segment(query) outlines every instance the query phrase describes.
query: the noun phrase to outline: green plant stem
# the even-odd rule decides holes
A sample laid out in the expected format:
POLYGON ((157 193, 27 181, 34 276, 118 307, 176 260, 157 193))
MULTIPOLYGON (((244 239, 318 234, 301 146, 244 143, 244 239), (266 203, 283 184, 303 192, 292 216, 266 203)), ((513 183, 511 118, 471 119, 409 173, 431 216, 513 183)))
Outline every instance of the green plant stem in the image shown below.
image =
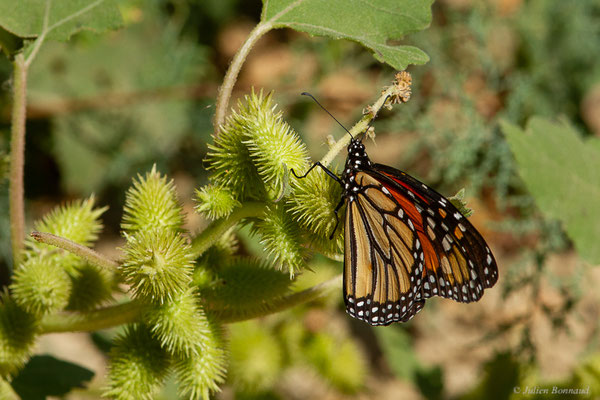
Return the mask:
POLYGON ((137 321, 142 314, 145 307, 141 302, 134 301, 111 306, 84 313, 66 312, 45 316, 40 323, 40 333, 72 332, 77 331, 94 331, 109 328, 127 323, 131 323, 137 321))
POLYGON ((218 310, 219 309, 212 310, 218 317, 221 322, 226 323, 230 323, 257 318, 283 311, 293 307, 319 298, 325 295, 330 291, 336 289, 341 289, 342 283, 342 276, 341 274, 329 280, 307 289, 283 297, 267 305, 265 309, 257 310, 253 313, 245 313, 241 315, 234 310, 230 309, 218 310))
POLYGON ((118 263, 113 261, 93 250, 87 247, 65 238, 48 233, 35 231, 30 234, 36 241, 60 248, 81 257, 91 264, 114 272, 118 267, 118 263))
MULTIPOLYGON (((145 307, 141 302, 133 300, 129 302, 102 308, 87 313, 63 312, 46 316, 40 322, 40 334, 63 332, 85 331, 89 332, 113 327, 138 321, 144 311, 145 307)), ((288 295, 268 305, 266 310, 260 310, 253 314, 238 315, 231 309, 217 310, 212 310, 222 323, 232 323, 277 313, 290 308, 322 297, 332 290, 341 288, 342 276, 340 275, 308 289, 288 295)))
POLYGON ((218 136, 220 127, 224 122, 229 101, 236 81, 242 66, 255 43, 266 33, 273 28, 273 24, 269 22, 265 23, 259 23, 252 31, 249 36, 234 57, 228 69, 224 78, 223 83, 219 90, 216 106, 214 122, 214 135, 218 136))
MULTIPOLYGON (((349 130, 353 137, 358 138, 359 135, 367 130, 370 124, 377 115, 386 102, 387 98, 397 90, 394 85, 392 85, 386 89, 370 108, 371 111, 365 115, 349 130)), ((350 135, 346 134, 334 144, 320 162, 325 166, 330 165, 333 160, 340 151, 347 147, 351 139, 350 135)))
POLYGON ((261 202, 245 202, 241 207, 237 208, 227 217, 213 222, 198 235, 193 240, 191 245, 193 254, 197 258, 202 254, 220 238, 229 229, 245 218, 252 217, 258 217, 262 216, 266 208, 266 204, 261 202))
POLYGON ((10 201, 9 207, 11 231, 11 241, 13 257, 13 265, 17 266, 21 260, 25 234, 24 191, 23 175, 24 163, 26 107, 27 68, 23 54, 18 54, 13 64, 14 68, 13 87, 13 102, 11 136, 10 161, 10 181, 9 185, 10 201))

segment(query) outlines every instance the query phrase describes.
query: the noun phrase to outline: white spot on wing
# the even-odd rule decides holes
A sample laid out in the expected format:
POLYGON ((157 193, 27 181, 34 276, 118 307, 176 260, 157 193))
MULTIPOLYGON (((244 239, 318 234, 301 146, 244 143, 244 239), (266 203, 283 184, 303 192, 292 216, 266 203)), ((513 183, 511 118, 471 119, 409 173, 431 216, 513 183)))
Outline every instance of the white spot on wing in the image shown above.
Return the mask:
POLYGON ((447 239, 447 236, 445 236, 442 241, 442 243, 443 247, 446 252, 450 251, 451 247, 450 244, 447 239))

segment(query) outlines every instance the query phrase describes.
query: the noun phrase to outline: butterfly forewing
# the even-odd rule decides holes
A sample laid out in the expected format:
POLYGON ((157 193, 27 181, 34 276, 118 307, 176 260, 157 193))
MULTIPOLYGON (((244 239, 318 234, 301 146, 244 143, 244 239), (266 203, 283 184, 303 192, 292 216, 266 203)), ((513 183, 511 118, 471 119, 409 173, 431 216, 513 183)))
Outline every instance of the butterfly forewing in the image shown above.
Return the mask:
POLYGON ((353 200, 348 202, 345 227, 345 271, 344 288, 347 310, 353 316, 374 325, 386 325, 393 322, 406 321, 422 308, 423 304, 418 290, 423 270, 423 255, 417 244, 419 240, 416 234, 414 225, 409 222, 409 216, 398 204, 383 185, 367 173, 360 172, 355 175, 356 182, 361 185, 361 189, 353 200))
POLYGON ((398 198, 401 202, 412 201, 421 215, 415 222, 425 254, 425 266, 422 292, 425 298, 438 295, 462 302, 478 301, 481 297, 484 289, 492 287, 498 279, 496 262, 487 244, 468 219, 464 217, 452 203, 437 192, 424 184, 398 170, 374 163, 372 173, 379 178, 392 194, 394 198, 398 198))

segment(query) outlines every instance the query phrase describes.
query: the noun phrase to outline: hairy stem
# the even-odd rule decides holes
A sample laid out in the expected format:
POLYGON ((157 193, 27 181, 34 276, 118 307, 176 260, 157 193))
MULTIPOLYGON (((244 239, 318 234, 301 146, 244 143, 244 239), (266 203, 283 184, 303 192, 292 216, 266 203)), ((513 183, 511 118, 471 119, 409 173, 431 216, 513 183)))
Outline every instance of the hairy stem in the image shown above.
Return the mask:
POLYGON ((241 68, 254 44, 266 33, 274 27, 271 22, 259 23, 252 31, 247 39, 234 57, 228 69, 224 78, 223 83, 219 91, 216 106, 214 122, 214 133, 217 137, 221 126, 224 123, 226 112, 233 89, 241 68))
POLYGON ((13 102, 11 136, 10 161, 10 181, 9 186, 10 198, 9 213, 10 211, 11 240, 14 266, 18 265, 21 261, 22 251, 24 247, 25 225, 24 200, 24 185, 23 181, 24 159, 25 139, 26 105, 27 68, 23 54, 19 54, 15 57, 14 66, 13 91, 13 102))
POLYGON ((40 333, 70 332, 75 331, 96 331, 101 329, 105 329, 137 321, 146 307, 140 302, 136 301, 129 302, 111 306, 84 313, 66 312, 45 316, 40 323, 40 333))
MULTIPOLYGON (((362 133, 366 131, 371 123, 384 105, 387 99, 397 91, 396 85, 392 85, 385 90, 384 90, 379 98, 372 105, 367 108, 371 111, 366 114, 349 130, 353 137, 357 138, 362 133)), ((351 137, 346 134, 335 143, 321 160, 320 163, 326 166, 330 165, 336 155, 346 147, 350 143, 351 137)))
POLYGON ((70 252, 84 259, 91 264, 114 272, 117 268, 118 264, 97 252, 87 247, 65 238, 48 233, 35 231, 30 234, 38 242, 54 246, 70 252))
MULTIPOLYGON (((44 317, 40 324, 40 334, 50 333, 78 331, 94 331, 113 327, 128 323, 136 322, 143 313, 145 307, 141 302, 133 300, 129 302, 102 308, 86 313, 64 312, 44 317)), ((293 307, 319 298, 325 295, 330 291, 341 287, 342 277, 339 275, 331 279, 308 289, 288 295, 269 305, 266 310, 257 311, 253 314, 247 314, 241 315, 230 309, 221 310, 207 308, 218 315, 219 321, 225 323, 232 323, 277 313, 293 307)))
POLYGON ((225 323, 232 323, 256 318, 280 312, 293 307, 319 298, 325 295, 330 291, 335 289, 340 290, 342 282, 342 275, 339 275, 334 278, 302 291, 290 294, 267 305, 266 309, 258 309, 253 313, 248 313, 240 314, 233 309, 229 309, 220 310, 207 308, 218 315, 219 321, 225 323))
POLYGON ((218 240, 226 231, 245 218, 252 217, 258 217, 262 216, 266 208, 266 204, 261 202, 246 202, 240 207, 235 209, 228 217, 215 221, 206 228, 197 236, 192 241, 192 250, 195 256, 198 257, 211 246, 218 241, 218 240))

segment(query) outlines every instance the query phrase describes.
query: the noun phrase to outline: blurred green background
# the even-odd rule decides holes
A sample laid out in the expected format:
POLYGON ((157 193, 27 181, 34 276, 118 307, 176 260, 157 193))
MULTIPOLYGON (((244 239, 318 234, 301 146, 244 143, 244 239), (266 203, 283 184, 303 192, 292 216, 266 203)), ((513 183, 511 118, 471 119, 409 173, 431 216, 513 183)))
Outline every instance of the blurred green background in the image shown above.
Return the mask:
MULTIPOLYGON (((494 250, 500 270, 500 282, 478 303, 466 306, 442 299, 431 299, 424 311, 408 324, 373 328, 344 315, 341 294, 267 318, 230 325, 228 336, 231 360, 227 384, 218 399, 468 399, 549 398, 552 394, 523 394, 527 388, 587 388, 600 397, 599 303, 600 272, 580 260, 557 222, 543 219, 517 174, 515 162, 498 124, 501 119, 523 126, 530 116, 568 119, 583 135, 600 137, 600 3, 596 0, 492 0, 445 0, 434 3, 432 27, 409 37, 406 42, 424 50, 432 59, 427 65, 408 68, 413 77, 413 96, 410 102, 384 114, 375 122, 376 140, 367 144, 372 159, 407 171, 449 196, 465 186, 473 221, 494 250)), ((262 2, 233 0, 120 1, 125 28, 102 36, 82 32, 67 43, 47 43, 34 63, 29 84, 25 186, 29 223, 62 201, 97 194, 97 204, 109 206, 99 250, 117 257, 113 249, 122 243, 118 233, 125 191, 134 175, 148 171, 153 164, 174 179, 192 231, 198 231, 208 223, 193 213, 192 190, 208 180, 203 162, 211 136, 216 91, 232 57, 259 19, 262 2)), ((362 108, 377 98, 382 87, 389 84, 395 71, 377 61, 360 46, 350 42, 316 38, 289 30, 278 30, 259 40, 243 67, 231 104, 255 87, 274 92, 274 99, 308 146, 314 160, 326 154, 328 135, 340 136, 344 133, 325 113, 298 93, 309 90, 348 127, 361 116, 362 108)), ((99 393, 105 361, 102 335, 68 334, 43 337, 39 352, 51 352, 97 371, 92 387, 99 393)), ((294 286, 299 289, 317 284, 341 272, 341 265, 316 254, 294 286)), ((6 179, 0 187, 0 263, 11 263, 6 179)), ((0 99, 0 150, 8 151, 10 100, 7 83, 0 99)), ((245 231, 240 232, 240 255, 263 255, 259 244, 245 231)), ((8 82, 11 66, 0 58, 0 82, 8 82)), ((161 398, 176 399, 174 387, 168 385, 161 398)), ((97 398, 92 394, 75 393, 69 398, 97 398)))

